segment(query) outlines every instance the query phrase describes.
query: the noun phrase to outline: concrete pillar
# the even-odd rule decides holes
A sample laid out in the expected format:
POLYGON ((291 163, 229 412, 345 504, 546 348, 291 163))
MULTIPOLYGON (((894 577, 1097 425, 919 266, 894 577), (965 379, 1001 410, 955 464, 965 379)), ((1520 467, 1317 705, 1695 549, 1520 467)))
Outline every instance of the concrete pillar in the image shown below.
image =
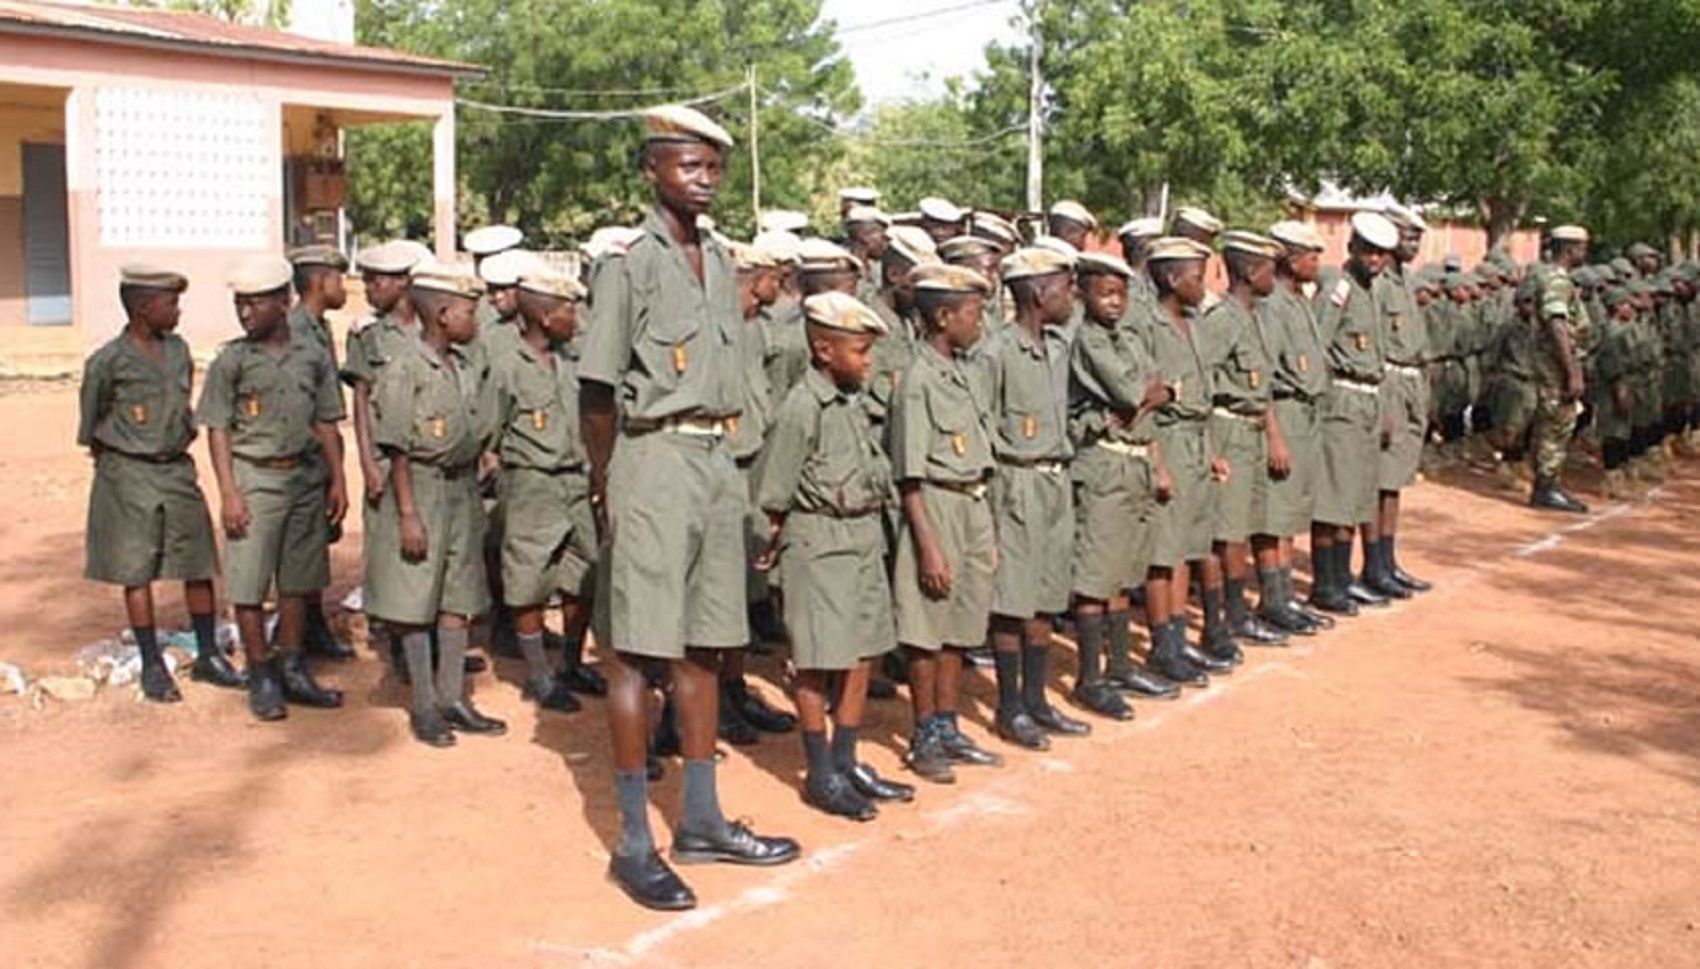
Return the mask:
POLYGON ((453 258, 457 248, 456 195, 455 115, 452 105, 435 122, 433 134, 433 215, 434 245, 438 258, 445 261, 453 258))

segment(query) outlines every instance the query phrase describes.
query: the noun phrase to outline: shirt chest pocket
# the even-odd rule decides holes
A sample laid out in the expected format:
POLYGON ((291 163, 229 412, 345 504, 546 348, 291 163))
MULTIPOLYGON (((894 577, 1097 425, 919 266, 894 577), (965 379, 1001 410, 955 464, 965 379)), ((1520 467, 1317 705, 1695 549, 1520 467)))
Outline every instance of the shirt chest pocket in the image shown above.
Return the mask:
POLYGON ((1242 387, 1255 392, 1264 389, 1266 378, 1266 361, 1263 354, 1250 346, 1243 343, 1235 347, 1229 357, 1229 367, 1235 375, 1236 382, 1242 387))
POLYGON ((960 466, 969 454, 978 419, 971 399, 965 392, 961 394, 934 394, 929 401, 929 414, 934 432, 934 440, 931 452, 935 459, 948 466, 960 466))
MULTIPOLYGON (((167 404, 165 384, 155 375, 143 372, 139 366, 127 365, 118 372, 113 395, 113 415, 122 424, 138 430, 156 428, 164 418, 167 404)), ((187 382, 189 377, 185 374, 182 381, 184 385, 180 392, 186 400, 188 393, 187 382)))
POLYGON ((642 334, 633 348, 642 358, 648 373, 659 382, 674 387, 705 365, 701 337, 706 307, 700 294, 683 285, 665 285, 653 278, 633 280, 633 298, 639 309, 642 334))
POLYGON ((509 421, 510 430, 532 440, 546 440, 562 433, 566 422, 566 417, 552 387, 532 385, 519 388, 514 400, 514 409, 509 421))

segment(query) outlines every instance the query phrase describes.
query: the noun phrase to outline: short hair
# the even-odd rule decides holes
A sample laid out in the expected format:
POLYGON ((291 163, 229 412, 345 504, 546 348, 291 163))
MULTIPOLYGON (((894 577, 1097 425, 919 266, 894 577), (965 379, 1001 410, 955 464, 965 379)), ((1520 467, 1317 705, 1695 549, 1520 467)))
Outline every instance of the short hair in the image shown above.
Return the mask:
POLYGON ((1251 270, 1259 260, 1269 259, 1272 257, 1231 249, 1223 253, 1224 262, 1231 280, 1242 280, 1248 277, 1251 270))
POLYGON ((945 309, 965 302, 972 297, 981 294, 965 292, 930 289, 916 289, 915 294, 915 309, 920 316, 925 327, 930 330, 936 328, 938 315, 945 309))
POLYGON ((333 271, 333 267, 316 263, 299 264, 293 268, 292 283, 295 292, 299 294, 305 294, 309 288, 313 280, 326 273, 333 271))
POLYGON ((119 297, 121 305, 127 317, 133 317, 139 312, 142 305, 151 294, 161 292, 157 288, 127 284, 121 284, 119 288, 119 297))
POLYGON ((440 309, 448 305, 448 301, 457 298, 454 294, 415 285, 410 288, 408 297, 415 309, 416 313, 422 324, 427 318, 434 318, 440 309))
POLYGON ((1042 283, 1046 276, 1024 276, 1005 283, 1018 305, 1024 303, 1030 304, 1037 301, 1038 293, 1042 283))
POLYGON ((1166 295, 1174 290, 1173 279, 1178 277, 1188 264, 1195 260, 1159 260, 1147 262, 1147 268, 1152 281, 1157 290, 1159 295, 1166 295))

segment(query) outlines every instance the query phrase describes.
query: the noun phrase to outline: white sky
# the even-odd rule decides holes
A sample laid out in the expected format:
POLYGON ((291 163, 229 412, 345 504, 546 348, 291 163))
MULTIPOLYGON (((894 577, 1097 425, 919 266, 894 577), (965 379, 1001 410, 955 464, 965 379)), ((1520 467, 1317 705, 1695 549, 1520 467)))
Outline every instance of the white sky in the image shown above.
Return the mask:
POLYGON ((855 67, 859 84, 869 107, 879 102, 927 97, 942 92, 944 78, 969 74, 984 66, 983 50, 988 41, 1008 41, 1020 33, 1010 22, 1019 12, 1016 0, 988 0, 972 8, 935 16, 918 16, 933 11, 961 7, 972 0, 824 0, 823 18, 835 20, 842 34, 840 42, 855 67), (860 25, 908 17, 915 19, 864 29, 853 29, 860 25))

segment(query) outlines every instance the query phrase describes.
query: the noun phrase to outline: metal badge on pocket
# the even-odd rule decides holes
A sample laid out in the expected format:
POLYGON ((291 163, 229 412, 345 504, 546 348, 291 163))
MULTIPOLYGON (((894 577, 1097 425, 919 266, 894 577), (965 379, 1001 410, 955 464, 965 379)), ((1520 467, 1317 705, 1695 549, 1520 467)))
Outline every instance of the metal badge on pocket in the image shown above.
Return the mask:
POLYGON ((1371 337, 1367 334, 1353 334, 1353 342, 1357 351, 1367 351, 1371 344, 1371 337))
POLYGON ((428 424, 429 431, 432 437, 440 439, 445 438, 447 434, 447 422, 446 417, 440 416, 435 416, 429 419, 428 424))
POLYGON ((1031 415, 1025 415, 1022 421, 1022 433, 1025 438, 1030 439, 1035 438, 1037 434, 1037 422, 1035 417, 1031 415))
POLYGON ((534 429, 540 432, 545 430, 547 426, 547 412, 542 409, 537 409, 532 412, 532 422, 534 429))
POLYGON ((1249 372, 1249 386, 1251 390, 1255 391, 1259 389, 1261 381, 1260 372, 1254 370, 1249 372))
POLYGON ((246 417, 251 419, 260 417, 261 411, 261 405, 259 395, 251 393, 244 396, 241 404, 243 413, 246 417))
POLYGON ((1297 368, 1301 373, 1308 372, 1310 367, 1308 355, 1299 355, 1297 362, 1297 368))
POLYGON ((144 426, 148 423, 148 410, 146 405, 142 403, 131 404, 130 412, 130 416, 133 423, 144 426))
POLYGON ((673 347, 672 358, 673 368, 676 374, 683 374, 687 367, 687 350, 685 346, 681 345, 673 347))
POLYGON ((959 457, 966 455, 968 442, 965 433, 957 432, 952 434, 951 444, 954 454, 959 457))

